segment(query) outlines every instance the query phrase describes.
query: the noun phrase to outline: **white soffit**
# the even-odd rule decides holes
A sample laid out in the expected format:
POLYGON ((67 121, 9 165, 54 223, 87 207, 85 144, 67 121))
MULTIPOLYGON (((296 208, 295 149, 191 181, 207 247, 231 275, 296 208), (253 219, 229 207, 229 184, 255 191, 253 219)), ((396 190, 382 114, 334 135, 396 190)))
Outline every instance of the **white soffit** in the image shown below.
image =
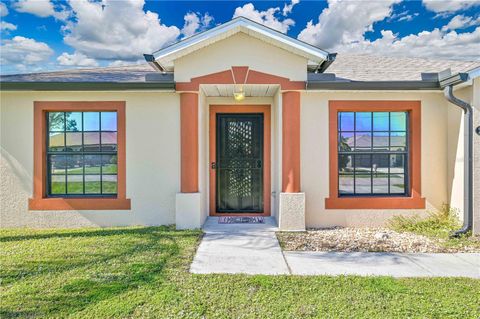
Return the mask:
POLYGON ((166 47, 153 53, 154 59, 168 71, 172 71, 174 60, 229 37, 237 33, 242 32, 259 39, 265 42, 306 58, 313 64, 319 64, 326 60, 328 56, 328 52, 299 40, 290 37, 278 31, 271 29, 253 21, 243 17, 238 17, 228 22, 206 31, 199 33, 181 41, 166 47))

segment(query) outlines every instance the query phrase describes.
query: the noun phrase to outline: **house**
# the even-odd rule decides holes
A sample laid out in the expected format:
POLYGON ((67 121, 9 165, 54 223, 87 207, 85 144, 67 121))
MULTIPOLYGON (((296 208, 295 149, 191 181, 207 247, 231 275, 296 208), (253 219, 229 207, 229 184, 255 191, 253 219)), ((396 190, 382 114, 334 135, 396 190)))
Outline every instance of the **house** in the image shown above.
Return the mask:
POLYGON ((244 18, 238 18, 145 56, 148 65, 100 68, 1 76, 1 226, 61 227, 176 224, 178 228, 199 228, 208 216, 241 215, 274 216, 281 229, 291 230, 338 225, 357 227, 382 225, 394 215, 423 215, 446 204, 458 209, 467 229, 480 230, 480 136, 471 129, 480 126, 480 62, 434 60, 386 57, 361 54, 332 54, 244 18))

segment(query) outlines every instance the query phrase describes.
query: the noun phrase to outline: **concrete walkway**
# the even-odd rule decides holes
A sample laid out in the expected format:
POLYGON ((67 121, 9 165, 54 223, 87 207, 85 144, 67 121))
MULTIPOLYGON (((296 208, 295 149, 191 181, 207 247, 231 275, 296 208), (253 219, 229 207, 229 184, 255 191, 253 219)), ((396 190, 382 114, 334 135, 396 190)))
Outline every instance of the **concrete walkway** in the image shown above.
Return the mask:
POLYGON ((332 252, 294 252, 290 251, 282 252, 275 234, 277 230, 275 220, 267 218, 265 224, 218 224, 218 219, 209 217, 203 228, 205 233, 192 263, 190 272, 200 274, 225 273, 261 274, 272 275, 284 274, 305 275, 350 275, 373 276, 414 277, 464 277, 480 279, 480 254, 437 254, 417 253, 413 254, 393 253, 366 253, 356 252, 352 253, 332 252))
POLYGON ((198 274, 221 273, 268 274, 268 275, 283 274, 290 274, 275 234, 277 228, 273 219, 266 218, 266 224, 218 224, 218 218, 209 217, 203 227, 203 230, 205 234, 194 258, 190 271, 198 274))

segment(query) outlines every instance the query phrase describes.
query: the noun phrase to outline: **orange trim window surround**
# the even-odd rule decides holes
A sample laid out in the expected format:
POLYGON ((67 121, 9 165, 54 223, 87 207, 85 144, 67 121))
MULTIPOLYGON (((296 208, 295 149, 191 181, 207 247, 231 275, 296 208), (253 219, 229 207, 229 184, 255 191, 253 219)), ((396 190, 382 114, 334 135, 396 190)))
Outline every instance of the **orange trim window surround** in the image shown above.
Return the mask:
POLYGON ((33 198, 29 199, 29 210, 129 210, 131 207, 130 199, 126 199, 126 158, 125 101, 71 102, 55 101, 49 102, 43 101, 41 102, 34 102, 34 186, 33 198), (48 112, 117 112, 117 188, 116 195, 105 197, 94 196, 89 197, 85 196, 79 197, 48 197, 47 186, 48 165, 47 164, 47 116, 48 112))
MULTIPOLYGON (((421 197, 421 105, 420 101, 362 101, 345 100, 343 101, 329 101, 329 198, 325 198, 325 205, 326 209, 425 209, 425 199, 421 197), (368 195, 356 196, 339 196, 339 176, 338 135, 339 129, 338 116, 339 112, 408 112, 408 163, 408 180, 406 192, 409 196, 395 196, 391 195, 381 196, 368 195)), ((372 164, 372 170, 375 169, 372 164)))

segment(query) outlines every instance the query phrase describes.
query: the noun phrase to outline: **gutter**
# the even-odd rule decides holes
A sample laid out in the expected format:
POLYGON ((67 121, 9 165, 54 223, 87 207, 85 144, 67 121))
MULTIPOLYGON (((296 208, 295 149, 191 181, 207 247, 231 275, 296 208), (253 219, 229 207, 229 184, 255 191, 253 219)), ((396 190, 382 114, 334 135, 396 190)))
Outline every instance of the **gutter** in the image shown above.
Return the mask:
POLYGON ((165 68, 159 63, 156 60, 153 54, 144 54, 144 57, 147 63, 154 69, 161 72, 166 72, 165 68))
POLYGON ((337 54, 338 53, 328 53, 327 58, 325 61, 320 64, 315 72, 316 73, 321 73, 325 72, 330 65, 335 61, 337 54))
POLYGON ((464 167, 464 188, 466 191, 464 195, 464 219, 462 228, 456 231, 451 234, 452 237, 459 237, 465 234, 471 230, 473 225, 473 121, 472 106, 468 103, 458 98, 453 95, 453 86, 456 84, 462 83, 468 79, 468 73, 467 77, 464 81, 458 82, 460 78, 456 75, 449 78, 456 78, 454 79, 447 79, 443 80, 448 84, 444 88, 444 96, 449 102, 461 108, 464 112, 464 160, 465 158, 464 167))
POLYGON ((307 81, 307 90, 381 90, 437 90, 442 89, 437 81, 338 81, 332 80, 334 81, 307 81))
POLYGON ((175 84, 173 81, 169 82, 165 81, 166 82, 0 82, 0 90, 23 91, 93 91, 116 90, 175 90, 175 84))

